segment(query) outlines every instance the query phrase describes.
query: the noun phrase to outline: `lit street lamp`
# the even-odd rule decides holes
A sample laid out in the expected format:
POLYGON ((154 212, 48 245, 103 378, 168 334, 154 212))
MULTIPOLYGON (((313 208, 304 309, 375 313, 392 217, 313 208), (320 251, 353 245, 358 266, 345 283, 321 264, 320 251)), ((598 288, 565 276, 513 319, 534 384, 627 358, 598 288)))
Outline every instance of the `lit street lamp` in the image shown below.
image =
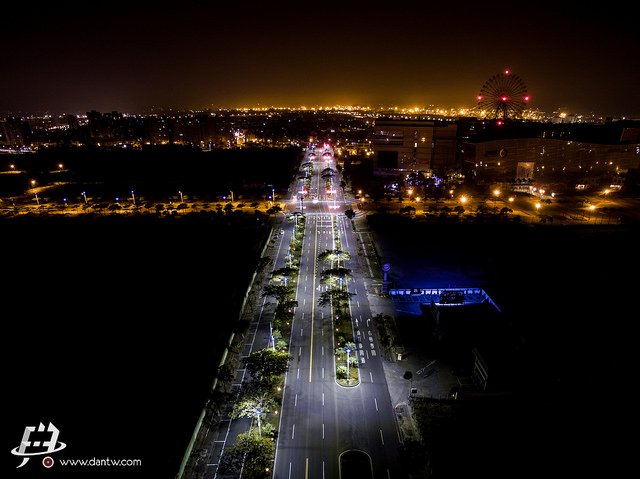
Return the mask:
POLYGON ((494 206, 497 206, 497 201, 501 193, 501 191, 497 188, 493 190, 494 200, 494 206))
POLYGON ((132 200, 134 207, 136 204, 136 202, 134 190, 131 190, 132 200))
POLYGON ((234 202, 234 195, 233 191, 230 191, 231 201, 232 202, 234 202))
POLYGON ((350 371, 349 367, 351 348, 347 346, 345 349, 345 351, 347 355, 347 382, 349 385, 350 381, 350 371))
POLYGON ((37 193, 35 193, 35 199, 37 203, 38 206, 40 206, 39 199, 37 193))
POLYGON ((181 200, 181 203, 184 203, 183 196, 183 195, 182 191, 179 190, 178 192, 180 196, 181 200))
POLYGON ((262 414, 262 410, 258 408, 255 408, 253 411, 255 414, 257 418, 258 427, 259 433, 260 438, 261 436, 261 422, 260 415, 262 414))
POLYGON ((87 204, 87 200, 86 193, 84 190, 81 194, 83 197, 85 204, 87 204))
POLYGON ((270 321, 269 325, 270 331, 269 340, 270 344, 271 342, 272 348, 275 352, 275 343, 272 328, 272 324, 270 321))

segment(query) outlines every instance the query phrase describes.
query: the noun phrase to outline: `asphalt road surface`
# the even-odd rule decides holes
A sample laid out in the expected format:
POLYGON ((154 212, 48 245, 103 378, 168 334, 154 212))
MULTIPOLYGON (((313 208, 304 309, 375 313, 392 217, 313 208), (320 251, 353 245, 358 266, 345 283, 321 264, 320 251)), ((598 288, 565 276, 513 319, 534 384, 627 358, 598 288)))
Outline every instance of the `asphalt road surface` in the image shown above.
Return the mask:
POLYGON ((290 199, 289 211, 302 210, 306 217, 305 233, 297 291, 298 306, 295 311, 290 348, 293 358, 286 378, 273 478, 282 479, 340 478, 340 454, 350 450, 361 450, 370 456, 370 471, 364 465, 359 477, 390 478, 401 477, 397 459, 399 443, 393 409, 374 332, 365 288, 372 279, 369 265, 357 253, 356 237, 343 211, 348 207, 339 185, 340 181, 338 172, 328 189, 321 172, 328 167, 335 169, 333 156, 323 157, 323 151, 317 148, 310 190, 303 201, 299 200, 304 181, 299 179, 290 199), (350 300, 361 379, 361 383, 354 387, 341 387, 335 381, 335 363, 331 308, 318 306, 319 295, 327 287, 320 284, 320 273, 327 266, 317 261, 318 254, 325 250, 335 248, 334 217, 342 249, 350 253, 351 258, 344 266, 352 270, 353 278, 347 285, 348 290, 356 295, 350 300))

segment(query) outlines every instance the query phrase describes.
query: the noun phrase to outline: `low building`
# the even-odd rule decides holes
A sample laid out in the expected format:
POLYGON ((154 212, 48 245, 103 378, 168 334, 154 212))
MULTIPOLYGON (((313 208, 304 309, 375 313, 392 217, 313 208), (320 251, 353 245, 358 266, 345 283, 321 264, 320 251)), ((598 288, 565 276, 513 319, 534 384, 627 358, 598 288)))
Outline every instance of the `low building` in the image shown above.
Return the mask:
POLYGON ((413 119, 402 120, 381 118, 374 121, 373 145, 374 157, 374 173, 378 175, 395 175, 417 171, 428 174, 437 169, 455 168, 456 164, 457 125, 445 121, 413 119))

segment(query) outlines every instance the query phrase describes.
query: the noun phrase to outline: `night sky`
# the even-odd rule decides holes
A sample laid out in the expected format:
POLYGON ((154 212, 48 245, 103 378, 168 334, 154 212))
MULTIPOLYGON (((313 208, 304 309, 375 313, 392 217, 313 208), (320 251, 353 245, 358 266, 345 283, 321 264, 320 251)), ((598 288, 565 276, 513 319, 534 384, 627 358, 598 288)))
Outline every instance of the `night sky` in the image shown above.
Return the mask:
POLYGON ((0 81, 0 113, 84 113, 89 110, 143 112, 153 107, 202 109, 211 107, 328 105, 335 104, 471 107, 483 82, 507 67, 524 79, 531 97, 531 106, 547 112, 562 108, 569 112, 609 115, 640 115, 640 40, 631 11, 615 2, 436 2, 422 1, 386 2, 381 6, 373 2, 270 2, 214 1, 144 2, 115 0, 74 2, 57 1, 41 7, 37 2, 14 1, 4 6, 0 35, 3 54, 0 81))

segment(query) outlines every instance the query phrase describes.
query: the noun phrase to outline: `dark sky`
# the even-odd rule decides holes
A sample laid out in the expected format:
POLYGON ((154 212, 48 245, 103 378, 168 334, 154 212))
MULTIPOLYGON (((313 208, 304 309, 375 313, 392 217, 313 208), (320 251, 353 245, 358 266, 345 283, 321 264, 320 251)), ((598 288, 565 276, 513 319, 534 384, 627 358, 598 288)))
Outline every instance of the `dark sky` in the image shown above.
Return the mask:
POLYGON ((80 2, 50 1, 46 7, 35 2, 17 1, 3 7, 0 88, 0 112, 22 112, 83 113, 89 110, 141 112, 153 106, 194 109, 231 106, 282 106, 348 104, 470 107, 484 80, 508 67, 525 81, 531 98, 531 106, 550 112, 562 106, 571 112, 613 115, 640 115, 640 40, 632 12, 617 2, 512 1, 458 2, 409 1, 376 3, 355 1, 331 2, 280 2, 204 1, 156 2, 91 0, 80 2))

